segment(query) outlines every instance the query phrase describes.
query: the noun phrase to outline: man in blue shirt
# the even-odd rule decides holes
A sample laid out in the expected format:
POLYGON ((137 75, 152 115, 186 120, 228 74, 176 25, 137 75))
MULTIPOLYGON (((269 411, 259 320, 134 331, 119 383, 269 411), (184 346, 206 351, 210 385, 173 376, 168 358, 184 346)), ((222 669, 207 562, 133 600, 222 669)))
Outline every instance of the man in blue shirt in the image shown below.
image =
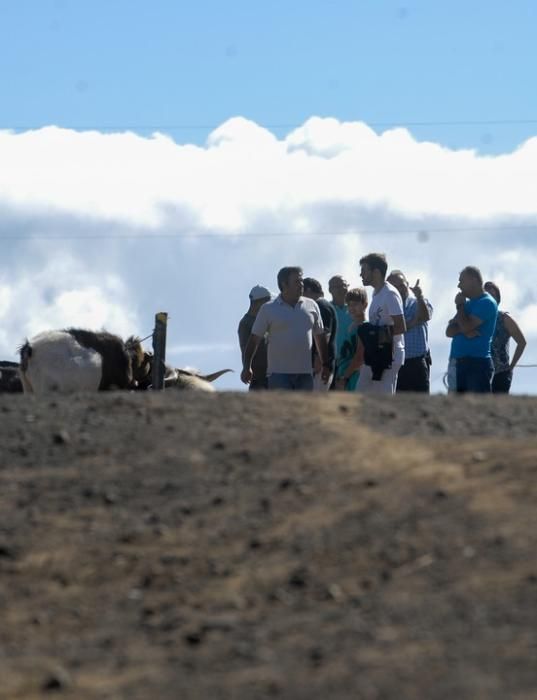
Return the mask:
POLYGON ((456 393, 474 392, 479 393, 490 393, 494 369, 491 354, 491 341, 495 329, 497 314, 497 304, 493 297, 484 291, 482 275, 477 267, 467 266, 460 273, 458 286, 460 291, 455 298, 457 313, 447 326, 446 335, 452 339, 450 359, 456 360, 456 393))

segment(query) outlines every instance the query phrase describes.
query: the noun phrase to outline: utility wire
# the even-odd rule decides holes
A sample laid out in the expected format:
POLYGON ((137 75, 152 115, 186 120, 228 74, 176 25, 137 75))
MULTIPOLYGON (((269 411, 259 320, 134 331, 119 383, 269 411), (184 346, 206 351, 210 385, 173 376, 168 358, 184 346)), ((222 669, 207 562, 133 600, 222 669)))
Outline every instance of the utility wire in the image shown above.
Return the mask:
POLYGON ((59 234, 47 235, 43 234, 25 235, 10 234, 6 235, 0 235, 0 241, 15 240, 94 240, 149 239, 159 238, 164 239, 183 239, 214 238, 223 240, 238 239, 252 241, 262 238, 315 237, 365 236, 382 235, 408 235, 427 236, 431 234, 443 234, 478 233, 519 231, 526 232, 537 231, 537 223, 532 225, 474 226, 438 228, 419 227, 400 229, 370 229, 350 231, 323 231, 319 232, 311 231, 298 232, 294 231, 263 232, 250 234, 234 232, 219 233, 215 232, 200 232, 166 233, 162 232, 148 233, 132 233, 116 234, 112 233, 100 234, 83 234, 79 235, 67 234, 59 234))

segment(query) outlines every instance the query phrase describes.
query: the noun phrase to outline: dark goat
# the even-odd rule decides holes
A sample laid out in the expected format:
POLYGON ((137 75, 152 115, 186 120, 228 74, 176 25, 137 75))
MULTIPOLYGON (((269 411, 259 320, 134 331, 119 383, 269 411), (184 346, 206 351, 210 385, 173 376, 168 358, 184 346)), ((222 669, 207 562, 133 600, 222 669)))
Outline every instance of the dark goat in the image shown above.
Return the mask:
POLYGON ((19 374, 19 364, 14 362, 6 361, 0 361, 0 393, 20 393, 23 391, 22 384, 19 374))
MULTIPOLYGON (((206 375, 202 375, 196 372, 175 368, 166 364, 164 378, 165 386, 182 390, 215 391, 211 383, 223 374, 232 370, 226 369, 206 375)), ((149 389, 152 384, 152 371, 154 359, 153 354, 143 350, 139 337, 130 336, 125 343, 131 358, 133 378, 137 389, 144 390, 149 389)))
POLYGON ((131 387, 133 382, 131 359, 123 341, 120 337, 104 331, 96 332, 80 329, 71 328, 66 331, 83 347, 94 350, 100 354, 102 359, 101 371, 102 375, 99 390, 106 390, 112 388, 126 389, 131 387))

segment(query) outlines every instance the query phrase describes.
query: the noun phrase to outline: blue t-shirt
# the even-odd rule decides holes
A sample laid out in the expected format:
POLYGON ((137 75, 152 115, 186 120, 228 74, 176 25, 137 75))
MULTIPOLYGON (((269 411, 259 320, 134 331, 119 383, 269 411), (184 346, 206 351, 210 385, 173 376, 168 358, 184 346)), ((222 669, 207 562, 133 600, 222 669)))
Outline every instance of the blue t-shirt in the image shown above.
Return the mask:
POLYGON ((491 341, 495 329, 498 305, 491 295, 485 293, 477 298, 466 301, 464 307, 465 311, 468 316, 475 316, 483 320, 482 324, 476 329, 479 335, 473 338, 467 338, 463 333, 459 333, 452 338, 451 351, 451 358, 458 358, 466 357, 485 358, 491 357, 491 341))

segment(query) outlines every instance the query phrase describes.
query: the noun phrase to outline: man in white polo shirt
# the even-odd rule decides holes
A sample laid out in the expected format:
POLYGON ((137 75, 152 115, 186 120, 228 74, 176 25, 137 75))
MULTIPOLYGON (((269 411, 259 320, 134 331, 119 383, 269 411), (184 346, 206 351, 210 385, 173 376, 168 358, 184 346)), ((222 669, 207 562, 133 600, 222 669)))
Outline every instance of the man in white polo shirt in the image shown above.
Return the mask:
POLYGON ((268 376, 268 389, 273 390, 302 390, 309 391, 313 390, 312 355, 313 342, 315 342, 322 365, 321 377, 324 382, 328 382, 330 370, 326 337, 319 308, 316 302, 303 296, 303 273, 301 267, 284 267, 279 272, 277 278, 280 295, 275 299, 264 304, 256 317, 244 354, 241 380, 248 385, 252 378, 252 359, 263 337, 267 338, 268 376))
POLYGON ((387 262, 384 254, 372 253, 360 258, 361 276, 364 285, 372 286, 374 291, 369 309, 369 322, 375 326, 388 326, 391 339, 391 366, 384 369, 381 374, 380 379, 374 377, 373 367, 365 364, 361 370, 357 390, 366 393, 375 393, 394 394, 396 389, 397 377, 399 369, 404 362, 404 334, 406 330, 402 299, 396 288, 385 280, 387 269, 387 262))

